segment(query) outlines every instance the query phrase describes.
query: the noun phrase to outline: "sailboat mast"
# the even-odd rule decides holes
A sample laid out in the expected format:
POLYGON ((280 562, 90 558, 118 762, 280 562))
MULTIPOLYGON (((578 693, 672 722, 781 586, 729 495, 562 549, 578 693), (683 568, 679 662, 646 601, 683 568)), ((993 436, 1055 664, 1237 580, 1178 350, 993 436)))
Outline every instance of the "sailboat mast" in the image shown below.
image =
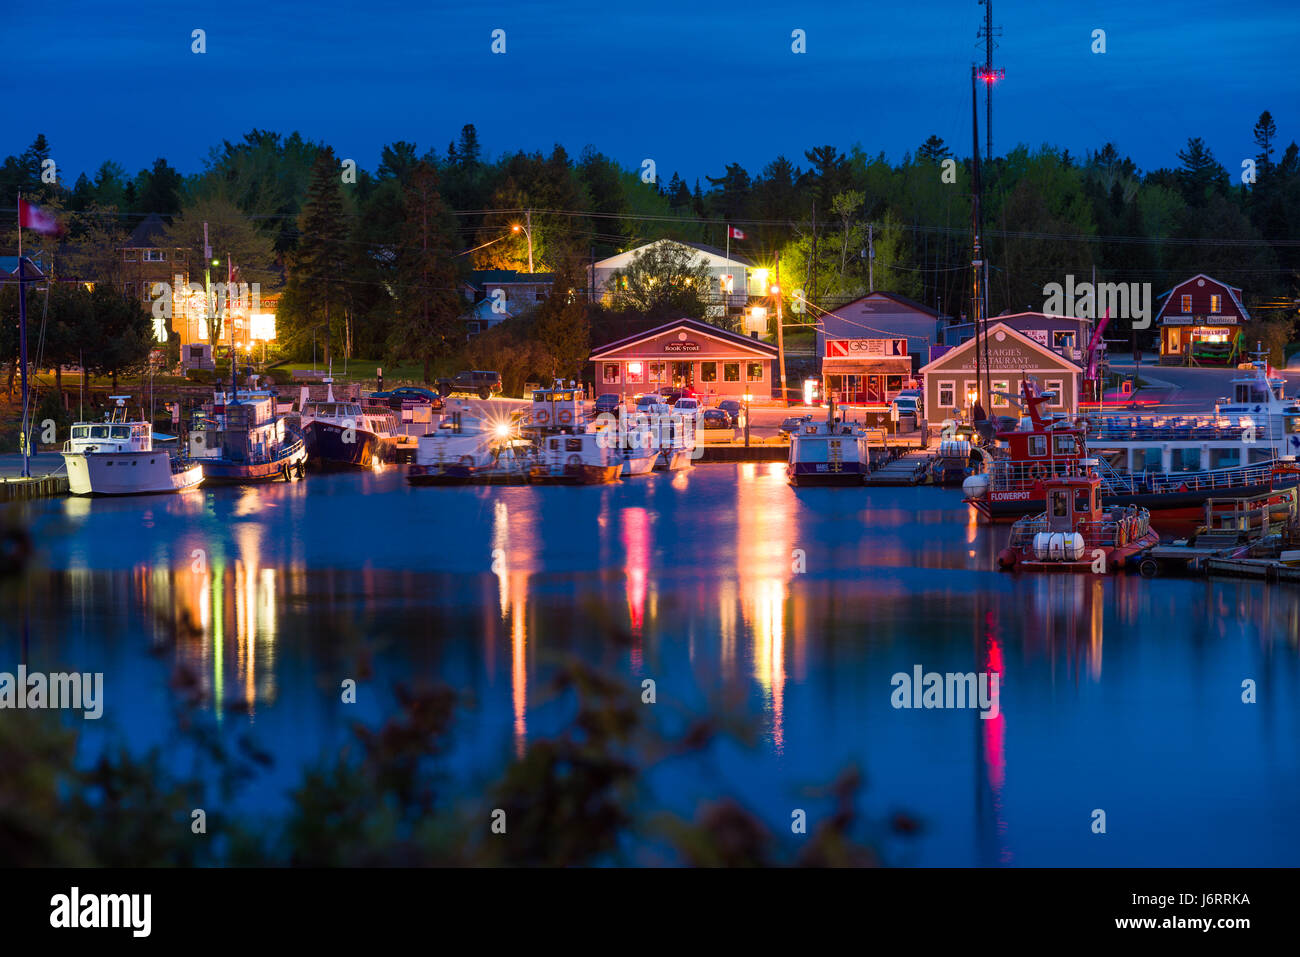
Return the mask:
MULTIPOLYGON (((983 399, 984 381, 981 373, 982 319, 980 223, 981 217, 980 203, 981 185, 978 125, 977 68, 972 66, 971 81, 972 103, 972 238, 972 289, 971 310, 975 341, 976 403, 987 412, 983 399)), ((975 419, 972 409, 972 424, 975 419)))

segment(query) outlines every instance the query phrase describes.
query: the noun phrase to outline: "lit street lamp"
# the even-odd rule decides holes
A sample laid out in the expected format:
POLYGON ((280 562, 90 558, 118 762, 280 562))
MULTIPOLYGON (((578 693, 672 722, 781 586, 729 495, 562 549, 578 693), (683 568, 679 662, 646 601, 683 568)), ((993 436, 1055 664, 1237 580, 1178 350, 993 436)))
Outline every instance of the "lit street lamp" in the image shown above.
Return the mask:
POLYGON ((528 240, 529 260, 529 274, 533 273, 534 269, 533 256, 533 242, 531 232, 531 210, 527 210, 526 215, 527 225, 515 224, 511 227, 513 232, 523 232, 528 240))

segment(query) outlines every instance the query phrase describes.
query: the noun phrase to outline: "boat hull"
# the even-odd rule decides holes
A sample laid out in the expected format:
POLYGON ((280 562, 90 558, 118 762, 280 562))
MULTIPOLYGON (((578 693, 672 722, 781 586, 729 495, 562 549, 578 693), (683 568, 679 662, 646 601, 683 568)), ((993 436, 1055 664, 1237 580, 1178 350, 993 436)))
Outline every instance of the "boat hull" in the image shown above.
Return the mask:
POLYGON ((346 429, 340 425, 317 420, 309 423, 303 430, 309 464, 324 468, 371 468, 376 462, 389 463, 396 461, 396 441, 391 437, 379 435, 371 431, 359 428, 346 429), (350 430, 351 436, 344 436, 350 430))
POLYGON ((658 452, 643 456, 630 456, 624 459, 621 470, 622 476, 631 476, 648 474, 655 470, 656 464, 660 456, 658 452))
POLYGON ((660 451, 653 467, 654 471, 675 471, 690 467, 692 463, 692 451, 683 449, 660 451))
POLYGON ((586 464, 566 465, 560 470, 554 470, 543 467, 536 467, 530 473, 531 484, 554 485, 597 485, 613 483, 618 480, 622 467, 619 463, 608 465, 598 465, 586 464))
POLYGON ((63 453, 71 495, 115 496, 176 493, 196 487, 205 480, 202 464, 196 463, 174 471, 169 453, 156 451, 142 452, 63 453))
POLYGON ((1113 573, 1129 567, 1132 559, 1159 543, 1159 534, 1153 528, 1144 535, 1121 546, 1112 546, 1090 549, 1083 558, 1073 561, 1052 561, 1014 555, 999 557, 999 564, 1004 570, 1034 572, 1069 573, 1113 573), (1097 558, 1103 559, 1100 567, 1105 571, 1098 571, 1097 558))
POLYGON ((249 484, 280 481, 292 481, 303 476, 308 457, 305 445, 300 444, 291 452, 263 463, 248 463, 219 460, 201 463, 207 484, 249 484))
POLYGON ((861 486, 869 470, 861 462, 852 462, 835 465, 823 462, 797 462, 787 466, 787 474, 791 485, 802 487, 827 486, 861 486))

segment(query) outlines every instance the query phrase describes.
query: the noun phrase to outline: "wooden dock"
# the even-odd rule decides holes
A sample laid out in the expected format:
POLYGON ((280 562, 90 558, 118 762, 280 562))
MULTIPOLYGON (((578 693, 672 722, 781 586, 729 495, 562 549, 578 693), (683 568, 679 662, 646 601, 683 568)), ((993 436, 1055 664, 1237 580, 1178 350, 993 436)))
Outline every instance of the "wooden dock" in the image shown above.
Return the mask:
POLYGON ((69 494, 69 484, 67 475, 48 475, 28 478, 14 477, 0 477, 0 503, 45 498, 59 497, 69 494))
POLYGON ((868 486, 914 486, 924 481, 930 464, 934 457, 931 453, 924 449, 910 451, 872 470, 866 477, 864 484, 868 486))

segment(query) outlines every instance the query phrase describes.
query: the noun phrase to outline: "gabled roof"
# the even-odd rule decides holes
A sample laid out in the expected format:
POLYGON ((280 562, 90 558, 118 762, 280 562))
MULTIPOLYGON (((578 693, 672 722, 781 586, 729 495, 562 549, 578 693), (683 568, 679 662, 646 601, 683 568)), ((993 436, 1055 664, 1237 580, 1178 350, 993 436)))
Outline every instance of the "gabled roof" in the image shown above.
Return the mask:
POLYGON ((828 312, 837 315, 843 309, 856 305, 869 299, 886 299, 911 310, 923 313, 932 318, 939 318, 941 314, 937 311, 919 302, 893 292, 881 291, 876 291, 840 305, 828 312))
POLYGON ((167 226, 164 220, 157 213, 151 213, 139 224, 135 228, 122 248, 159 248, 162 244, 167 226))
POLYGON ((778 354, 776 347, 761 340, 733 332, 693 319, 684 317, 655 327, 645 331, 598 347, 591 352, 588 360, 597 360, 635 344, 679 329, 707 336, 740 348, 746 348, 765 358, 774 357, 778 354))
MULTIPOLYGON (((1017 330, 1013 327, 1002 322, 995 322, 985 331, 985 337, 992 336, 1002 329, 1011 337, 1054 364, 1064 366, 1067 370, 1082 373, 1081 367, 1040 344, 1017 330)), ((977 343, 983 340, 978 337, 974 337, 944 353, 918 370, 924 375, 935 366, 946 364, 959 354, 971 351, 977 343)))
POLYGON ((477 285, 494 284, 552 284, 554 280, 554 273, 548 272, 540 272, 530 273, 513 270, 499 269, 473 270, 470 274, 470 282, 477 285))
POLYGON ((1177 284, 1169 290, 1160 294, 1162 301, 1160 306, 1156 313, 1156 317, 1161 317, 1175 292, 1180 288, 1197 279, 1204 279, 1226 290, 1244 319, 1250 320, 1250 316, 1241 299, 1242 289, 1238 287, 1234 287, 1227 283, 1213 278, 1203 273, 1199 273, 1177 284))
POLYGON ((652 246, 662 243, 670 243, 692 249, 703 254, 711 260, 719 260, 711 265, 737 264, 747 268, 754 267, 753 261, 733 251, 729 255, 725 250, 713 246, 676 239, 659 239, 624 251, 594 263, 592 269, 616 269, 625 267, 635 255, 652 246))

